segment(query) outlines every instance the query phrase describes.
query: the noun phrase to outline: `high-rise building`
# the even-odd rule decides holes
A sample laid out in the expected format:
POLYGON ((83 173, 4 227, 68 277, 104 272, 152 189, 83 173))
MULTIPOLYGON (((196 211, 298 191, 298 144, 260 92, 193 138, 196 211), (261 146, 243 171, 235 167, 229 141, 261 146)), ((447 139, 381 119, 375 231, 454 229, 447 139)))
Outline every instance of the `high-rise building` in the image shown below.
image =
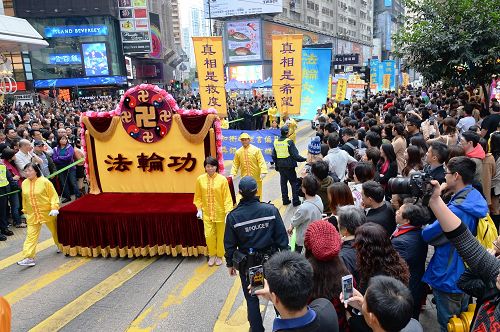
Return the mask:
POLYGON ((378 59, 386 60, 392 58, 392 55, 394 47, 392 41, 392 37, 397 31, 403 27, 403 23, 402 19, 404 14, 404 9, 401 0, 375 0, 374 13, 374 54, 380 58, 378 59))

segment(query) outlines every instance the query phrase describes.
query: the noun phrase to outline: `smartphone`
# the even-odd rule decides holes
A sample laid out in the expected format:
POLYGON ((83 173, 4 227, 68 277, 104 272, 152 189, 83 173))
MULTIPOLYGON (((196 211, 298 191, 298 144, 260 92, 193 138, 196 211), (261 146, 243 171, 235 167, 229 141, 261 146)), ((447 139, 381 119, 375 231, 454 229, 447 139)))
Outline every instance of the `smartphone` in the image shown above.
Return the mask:
POLYGON ((249 277, 251 289, 251 295, 255 297, 255 290, 259 290, 264 288, 264 273, 262 264, 257 266, 251 267, 249 269, 249 277))
POLYGON ((344 301, 346 301, 350 298, 353 297, 353 276, 351 275, 347 275, 342 277, 342 290, 344 301))

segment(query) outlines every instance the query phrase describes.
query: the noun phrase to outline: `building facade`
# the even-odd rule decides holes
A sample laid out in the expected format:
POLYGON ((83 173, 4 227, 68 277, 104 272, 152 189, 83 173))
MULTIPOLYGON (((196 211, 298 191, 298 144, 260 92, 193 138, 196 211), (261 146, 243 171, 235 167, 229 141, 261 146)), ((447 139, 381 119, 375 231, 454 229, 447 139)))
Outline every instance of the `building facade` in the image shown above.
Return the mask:
POLYGON ((392 37, 397 31, 403 27, 403 22, 402 18, 405 13, 401 0, 375 0, 374 13, 374 55, 383 60, 388 60, 393 58, 392 55, 394 48, 392 41, 392 37))

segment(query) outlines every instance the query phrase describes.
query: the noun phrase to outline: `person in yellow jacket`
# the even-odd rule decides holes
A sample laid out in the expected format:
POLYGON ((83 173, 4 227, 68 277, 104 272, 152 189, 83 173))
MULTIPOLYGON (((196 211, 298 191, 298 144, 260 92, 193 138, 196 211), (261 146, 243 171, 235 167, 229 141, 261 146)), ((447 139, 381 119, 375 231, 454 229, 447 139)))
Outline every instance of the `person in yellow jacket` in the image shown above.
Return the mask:
POLYGON ((42 224, 46 225, 52 234, 53 239, 59 251, 59 244, 57 236, 56 216, 59 214, 59 197, 52 183, 42 175, 40 168, 33 163, 29 163, 23 168, 27 178, 22 182, 22 200, 23 212, 27 217, 27 235, 23 247, 23 253, 24 259, 16 263, 22 266, 34 266, 35 262, 34 258, 42 224))
POLYGON ((268 109, 269 122, 271 125, 273 121, 277 121, 277 117, 278 111, 275 103, 273 103, 273 106, 268 109))
POLYGON ((225 216, 232 210, 233 204, 227 179, 222 175, 218 173, 218 161, 213 157, 207 157, 204 162, 206 173, 201 175, 197 178, 193 202, 197 209, 197 218, 203 220, 204 226, 204 230, 209 256, 208 266, 213 266, 214 264, 218 266, 222 264, 222 257, 224 257, 224 246, 225 216))
POLYGON ((287 115, 283 115, 281 119, 280 126, 280 128, 284 126, 287 126, 289 131, 288 138, 292 140, 295 144, 296 140, 296 138, 297 122, 292 118, 291 118, 287 115))
POLYGON ((242 144, 242 146, 236 152, 234 156, 233 163, 230 174, 233 178, 240 172, 241 177, 250 176, 256 180, 258 187, 256 196, 262 200, 262 180, 268 172, 266 163, 262 154, 261 150, 250 143, 251 138, 248 133, 242 133, 239 138, 242 144))

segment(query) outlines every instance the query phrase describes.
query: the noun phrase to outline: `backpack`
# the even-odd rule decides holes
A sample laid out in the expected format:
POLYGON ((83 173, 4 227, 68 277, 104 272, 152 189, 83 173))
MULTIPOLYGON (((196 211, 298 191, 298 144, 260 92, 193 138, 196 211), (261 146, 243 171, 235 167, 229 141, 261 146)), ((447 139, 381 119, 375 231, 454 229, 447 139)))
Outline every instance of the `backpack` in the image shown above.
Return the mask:
POLYGON ((366 148, 364 148, 363 149, 361 140, 357 140, 358 142, 358 146, 356 147, 352 144, 350 142, 346 142, 345 145, 349 146, 354 152, 354 158, 359 161, 363 158, 362 157, 366 154, 366 148))
POLYGON ((493 249, 493 242, 498 238, 498 233, 495 225, 492 219, 488 213, 485 218, 478 219, 477 232, 476 236, 477 240, 481 243, 481 245, 487 249, 493 249))
MULTIPOLYGON (((495 225, 488 212, 488 214, 483 218, 478 219, 477 224, 475 236, 481 245, 487 249, 493 248, 493 241, 497 239, 498 235, 498 232, 495 225)), ((455 202, 458 200, 463 200, 468 194, 472 189, 463 191, 459 196, 455 198, 455 202)))

